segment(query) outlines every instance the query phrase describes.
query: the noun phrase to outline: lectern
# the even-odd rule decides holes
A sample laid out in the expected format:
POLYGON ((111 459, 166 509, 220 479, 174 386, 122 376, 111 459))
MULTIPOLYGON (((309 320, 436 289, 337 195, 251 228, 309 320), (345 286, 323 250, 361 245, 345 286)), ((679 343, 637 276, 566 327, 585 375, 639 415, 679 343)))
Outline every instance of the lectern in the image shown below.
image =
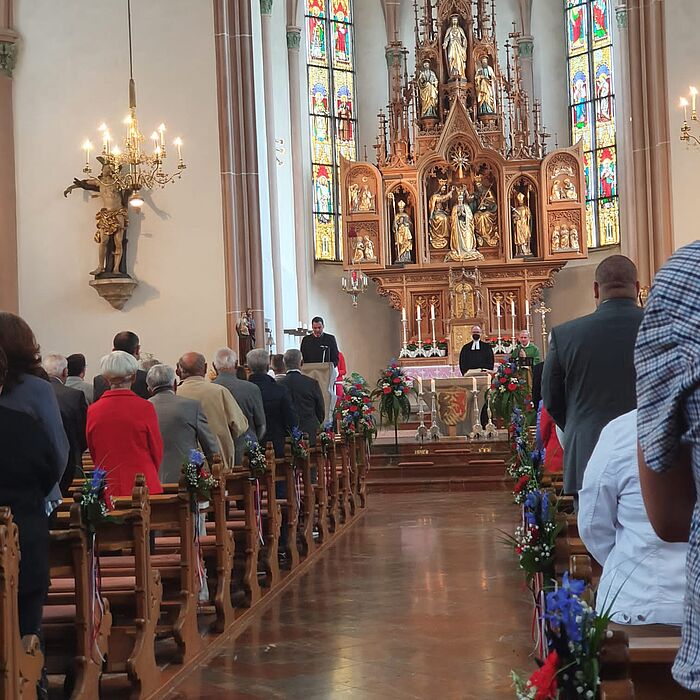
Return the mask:
POLYGON ((329 420, 332 416, 336 401, 335 384, 338 374, 337 369, 331 361, 327 363, 304 363, 301 370, 303 374, 317 380, 321 388, 323 394, 326 413, 326 420, 329 420))

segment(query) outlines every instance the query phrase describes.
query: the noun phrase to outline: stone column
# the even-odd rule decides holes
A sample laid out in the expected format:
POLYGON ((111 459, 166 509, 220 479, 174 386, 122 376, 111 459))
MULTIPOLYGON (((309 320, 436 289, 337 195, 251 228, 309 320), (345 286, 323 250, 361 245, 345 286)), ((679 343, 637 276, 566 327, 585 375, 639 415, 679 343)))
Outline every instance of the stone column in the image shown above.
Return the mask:
POLYGON ((236 322, 245 308, 252 308, 257 327, 256 346, 262 347, 264 343, 263 285, 258 164, 251 6, 247 0, 214 0, 216 64, 217 68, 217 92, 219 111, 219 124, 226 276, 227 314, 227 334, 229 345, 237 348, 236 322))
POLYGON ((655 273, 663 264, 673 250, 673 229, 670 176, 670 139, 668 119, 668 95, 666 77, 665 18, 665 0, 629 0, 627 17, 628 25, 628 76, 630 98, 628 115, 631 119, 631 141, 628 148, 632 155, 632 180, 635 206, 629 217, 627 235, 636 237, 638 266, 641 286, 648 286, 655 273))
MULTIPOLYGON (((298 311, 299 320, 310 325, 308 293, 308 282, 310 274, 310 250, 307 233, 313 230, 310 219, 307 215, 305 177, 303 165, 304 160, 301 119, 302 115, 301 94, 307 94, 301 87, 300 62, 301 28, 289 23, 286 34, 288 53, 289 93, 290 108, 291 142, 294 204, 294 214, 298 311)), ((288 22, 296 22, 296 13, 290 11, 287 18, 288 22)))
POLYGON ((15 173, 13 126, 12 75, 15 64, 17 34, 12 30, 12 0, 0 0, 0 309, 17 313, 19 308, 17 240, 15 173))
POLYGON ((521 65, 523 86, 528 95, 531 108, 536 98, 534 90, 534 72, 533 65, 534 39, 531 32, 532 0, 518 0, 519 24, 519 30, 521 35, 516 41, 516 46, 521 65))
POLYGON ((273 0, 260 0, 263 53, 263 62, 265 117, 270 218, 271 250, 275 311, 273 332, 278 351, 284 347, 284 325, 280 238, 279 203, 277 180, 277 165, 275 143, 275 122, 273 77, 272 36, 272 14, 273 0))

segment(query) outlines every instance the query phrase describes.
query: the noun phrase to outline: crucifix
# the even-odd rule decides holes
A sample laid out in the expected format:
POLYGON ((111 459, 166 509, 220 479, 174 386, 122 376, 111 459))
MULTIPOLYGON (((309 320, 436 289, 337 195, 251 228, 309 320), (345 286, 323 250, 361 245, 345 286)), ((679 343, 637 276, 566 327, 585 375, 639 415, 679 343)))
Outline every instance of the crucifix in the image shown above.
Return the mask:
POLYGON ((540 315, 541 319, 542 348, 543 352, 543 358, 547 353, 547 339, 546 318, 546 314, 550 313, 551 309, 546 306, 544 301, 540 301, 539 305, 534 308, 534 312, 540 315))

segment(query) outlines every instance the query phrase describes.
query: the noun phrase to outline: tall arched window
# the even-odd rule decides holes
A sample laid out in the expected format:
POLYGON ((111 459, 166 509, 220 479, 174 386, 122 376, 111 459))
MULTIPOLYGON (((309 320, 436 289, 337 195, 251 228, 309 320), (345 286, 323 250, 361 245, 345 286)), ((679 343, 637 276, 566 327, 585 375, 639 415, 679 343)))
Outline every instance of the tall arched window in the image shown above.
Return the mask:
POLYGON ((565 0, 571 134, 571 143, 583 142, 585 168, 588 248, 597 248, 619 243, 620 238, 615 125, 612 30, 612 0, 565 0))
POLYGON ((339 181, 339 163, 341 155, 350 160, 356 160, 357 138, 355 83, 353 47, 352 0, 305 0, 307 61, 313 196, 313 223, 316 260, 333 261, 342 259, 341 219, 339 181))

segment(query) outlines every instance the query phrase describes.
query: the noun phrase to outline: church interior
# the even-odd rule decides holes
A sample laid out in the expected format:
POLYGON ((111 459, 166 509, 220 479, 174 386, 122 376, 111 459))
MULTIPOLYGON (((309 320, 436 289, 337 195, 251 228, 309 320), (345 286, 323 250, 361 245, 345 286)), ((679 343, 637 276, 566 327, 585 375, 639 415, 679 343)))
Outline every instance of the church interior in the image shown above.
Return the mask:
POLYGON ((700 2, 686 0, 0 0, 0 532, 0 699, 362 698, 675 699, 700 694, 700 578, 696 559, 700 518, 696 504, 695 395, 700 389, 694 339, 700 329, 696 216, 700 2))

